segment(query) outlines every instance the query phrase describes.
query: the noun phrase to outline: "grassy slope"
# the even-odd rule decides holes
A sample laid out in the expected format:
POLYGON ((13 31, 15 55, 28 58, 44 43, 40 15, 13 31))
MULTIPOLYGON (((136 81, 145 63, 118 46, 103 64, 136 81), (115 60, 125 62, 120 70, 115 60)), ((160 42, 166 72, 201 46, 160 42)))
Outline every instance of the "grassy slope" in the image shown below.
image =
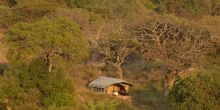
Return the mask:
POLYGON ((0 30, 0 64, 3 63, 7 62, 6 61, 5 54, 5 52, 6 54, 5 49, 2 44, 2 41, 4 34, 5 33, 0 30))
MULTIPOLYGON (((70 76, 72 77, 75 82, 76 88, 76 96, 77 96, 80 103, 87 103, 93 101, 97 102, 98 101, 102 101, 103 99, 112 100, 116 100, 120 102, 121 102, 121 106, 119 106, 119 110, 164 110, 169 109, 164 101, 165 100, 163 96, 161 94, 161 87, 160 82, 151 82, 151 83, 150 87, 148 83, 141 84, 135 81, 140 79, 132 78, 127 79, 131 82, 135 82, 134 86, 131 90, 132 102, 130 102, 127 98, 126 100, 102 94, 102 95, 95 93, 91 91, 86 87, 89 82, 97 77, 98 70, 94 69, 95 68, 88 67, 82 66, 84 67, 80 67, 74 68, 71 73, 70 71, 70 76)), ((196 21, 200 23, 211 31, 213 32, 214 36, 220 39, 220 17, 218 16, 212 17, 214 16, 204 16, 198 21, 198 19, 194 20, 196 21)), ((0 43, 0 63, 2 63, 6 61, 5 56, 5 52, 3 47, 0 43)), ((0 41, 2 37, 3 39, 3 31, 2 33, 0 29, 0 41)), ((149 77, 153 77, 154 76, 147 76, 149 77)), ((133 77, 133 75, 135 74, 131 73, 133 77)), ((153 74, 147 73, 151 75, 153 74)))

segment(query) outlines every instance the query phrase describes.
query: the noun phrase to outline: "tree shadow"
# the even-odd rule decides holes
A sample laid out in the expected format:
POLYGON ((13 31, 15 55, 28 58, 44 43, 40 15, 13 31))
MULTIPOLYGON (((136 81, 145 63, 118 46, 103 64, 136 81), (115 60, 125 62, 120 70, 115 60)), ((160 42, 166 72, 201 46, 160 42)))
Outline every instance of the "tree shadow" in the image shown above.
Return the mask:
POLYGON ((7 67, 7 64, 5 63, 0 63, 0 75, 4 75, 3 74, 5 71, 7 67))
POLYGON ((139 107, 147 109, 152 110, 172 110, 168 107, 170 106, 165 102, 167 101, 165 96, 163 94, 162 90, 161 90, 154 86, 156 85, 151 85, 143 87, 138 87, 134 90, 132 92, 132 103, 133 103, 137 106, 141 106, 139 107))

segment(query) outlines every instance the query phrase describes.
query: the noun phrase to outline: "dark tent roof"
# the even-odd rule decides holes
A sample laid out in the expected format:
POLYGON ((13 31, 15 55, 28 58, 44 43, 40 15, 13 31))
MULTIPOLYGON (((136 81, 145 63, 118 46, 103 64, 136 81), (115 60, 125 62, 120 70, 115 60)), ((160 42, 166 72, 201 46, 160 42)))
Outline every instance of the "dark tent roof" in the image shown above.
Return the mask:
POLYGON ((105 88, 111 85, 116 84, 123 83, 121 84, 126 84, 132 86, 132 84, 129 84, 131 83, 125 81, 121 79, 108 77, 102 76, 98 78, 90 83, 89 82, 89 87, 90 87, 105 88))

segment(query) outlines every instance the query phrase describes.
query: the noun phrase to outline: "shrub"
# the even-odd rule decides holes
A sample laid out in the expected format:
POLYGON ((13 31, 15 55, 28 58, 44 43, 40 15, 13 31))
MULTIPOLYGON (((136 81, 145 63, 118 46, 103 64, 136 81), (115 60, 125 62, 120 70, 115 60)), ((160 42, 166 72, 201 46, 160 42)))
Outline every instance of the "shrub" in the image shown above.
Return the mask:
POLYGON ((14 11, 22 16, 23 16, 25 21, 33 21, 47 15, 48 14, 53 12, 59 7, 60 7, 59 3, 58 3, 54 1, 53 2, 45 0, 36 0, 38 1, 32 0, 19 0, 16 6, 14 7, 13 8, 14 11))
POLYGON ((98 30, 96 29, 100 27, 99 25, 104 23, 103 22, 102 16, 98 15, 100 14, 96 14, 93 12, 89 12, 88 10, 79 8, 72 8, 74 9, 66 8, 57 8, 55 12, 50 14, 49 17, 55 19, 53 18, 57 18, 61 17, 70 19, 74 21, 78 24, 79 24, 82 29, 85 33, 87 35, 91 35, 91 33, 94 33, 94 30, 98 30))
POLYGON ((148 9, 155 9, 156 7, 156 5, 149 0, 147 0, 145 3, 145 7, 148 9))
MULTIPOLYGON (((28 109, 26 110, 35 109, 41 107, 47 108, 52 106, 59 107, 74 106, 76 103, 76 99, 74 96, 74 87, 73 82, 69 79, 65 73, 60 70, 55 71, 51 73, 47 71, 47 65, 43 64, 43 60, 38 59, 37 61, 33 61, 30 65, 19 68, 17 75, 16 74, 12 74, 13 77, 8 80, 9 81, 13 80, 13 82, 8 82, 8 84, 5 84, 1 93, 2 94, 1 99, 5 99, 9 100, 9 104, 15 109, 17 110, 23 109, 21 110, 28 109)), ((14 72, 18 70, 16 70, 11 71, 14 72)))
POLYGON ((0 5, 11 6, 12 6, 16 5, 17 1, 15 0, 1 0, 0 3, 0 5))
POLYGON ((165 100, 166 98, 163 94, 161 88, 162 90, 161 83, 162 82, 156 81, 151 81, 153 82, 149 82, 147 87, 142 85, 143 86, 139 86, 134 90, 132 92, 133 97, 132 95, 132 97, 135 103, 145 105, 145 108, 150 110, 170 110, 169 106, 168 105, 165 100))
MULTIPOLYGON (((41 94, 40 98, 42 105, 48 107, 54 105, 59 107, 60 106, 70 106, 74 104, 75 103, 75 99, 73 95, 74 88, 73 86, 73 82, 69 79, 66 76, 63 71, 59 70, 52 73, 49 73, 47 70, 47 66, 42 63, 42 61, 35 61, 30 67, 30 69, 28 73, 26 73, 28 77, 28 79, 33 79, 30 81, 34 81, 32 83, 28 83, 28 81, 26 81, 23 83, 21 84, 32 84, 34 85, 30 87, 36 86, 39 90, 41 94)), ((25 79, 25 77, 20 77, 23 79, 25 79)), ((24 74, 19 74, 22 75, 24 74)))
POLYGON ((142 5, 142 2, 134 0, 66 0, 68 6, 70 7, 74 7, 83 8, 95 13, 102 14, 104 17, 109 18, 113 18, 117 17, 122 18, 127 18, 129 16, 133 16, 133 15, 138 13, 138 12, 143 10, 144 5, 142 5))
POLYGON ((176 81, 176 82, 174 85, 174 86, 169 95, 169 101, 171 106, 177 110, 217 110, 217 105, 216 96, 215 98, 217 91, 215 90, 214 79, 213 81, 213 76, 210 74, 199 73, 198 75, 188 77, 184 79, 176 81))
POLYGON ((92 102, 90 102, 85 105, 84 106, 85 110, 116 110, 116 108, 119 104, 119 102, 114 100, 110 101, 111 100, 102 100, 104 101, 100 101, 96 103, 92 102))
POLYGON ((200 16, 206 14, 211 14, 212 8, 213 8, 217 9, 213 6, 217 6, 215 5, 214 4, 218 4, 216 3, 213 4, 213 2, 212 0, 151 0, 157 7, 156 6, 156 11, 161 12, 172 13, 179 16, 188 17, 193 17, 200 16))
POLYGON ((12 9, 8 7, 0 5, 0 27, 8 28, 9 27, 15 23, 16 22, 21 20, 23 18, 21 16, 15 13, 14 13, 12 9))

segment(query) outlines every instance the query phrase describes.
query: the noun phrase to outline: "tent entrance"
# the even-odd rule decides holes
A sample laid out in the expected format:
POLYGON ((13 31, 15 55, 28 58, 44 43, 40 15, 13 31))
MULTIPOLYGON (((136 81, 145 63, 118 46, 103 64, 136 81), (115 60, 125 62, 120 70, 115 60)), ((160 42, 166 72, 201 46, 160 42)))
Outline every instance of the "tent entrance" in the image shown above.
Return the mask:
POLYGON ((113 87, 113 93, 116 92, 119 94, 117 95, 128 95, 128 92, 126 90, 124 85, 118 84, 114 84, 113 87))

